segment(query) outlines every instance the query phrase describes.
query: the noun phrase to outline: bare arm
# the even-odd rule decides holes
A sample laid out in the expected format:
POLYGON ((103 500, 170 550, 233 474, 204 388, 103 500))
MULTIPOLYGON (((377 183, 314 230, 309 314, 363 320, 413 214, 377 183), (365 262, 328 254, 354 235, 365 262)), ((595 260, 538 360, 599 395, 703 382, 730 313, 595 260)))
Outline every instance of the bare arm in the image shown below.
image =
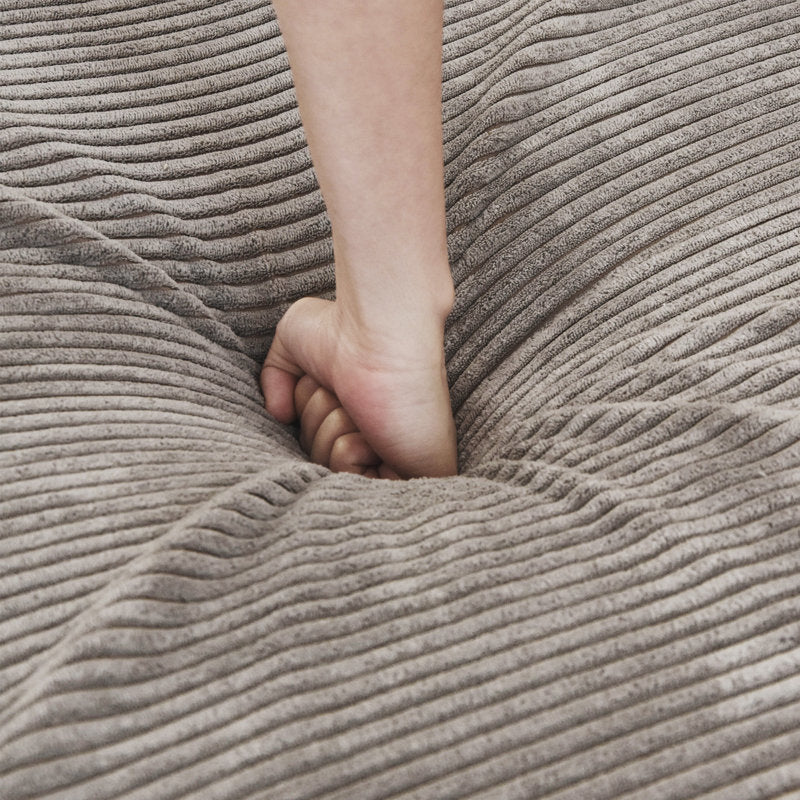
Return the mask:
POLYGON ((290 59, 302 118, 315 168, 332 223, 336 266, 337 296, 349 302, 362 323, 382 325, 387 315, 449 311, 453 289, 447 259, 442 153, 441 88, 442 4, 435 0, 274 0, 290 59))
MULTIPOLYGON (((279 326, 262 378, 269 411, 284 422, 299 414, 308 450, 334 402, 346 410, 349 424, 339 412, 339 433, 359 433, 388 466, 401 475, 452 474, 455 470, 455 444, 443 358, 443 325, 453 301, 453 285, 447 257, 442 152, 441 93, 442 0, 273 0, 290 60, 301 115, 315 169, 332 224, 337 293, 335 304, 309 297, 290 308, 279 326), (305 375, 304 387, 321 387, 329 393, 317 414, 307 411, 308 392, 297 391, 297 380, 305 375)), ((318 447, 315 460, 331 465, 329 447, 318 447)), ((336 426, 329 422, 329 439, 336 426)))

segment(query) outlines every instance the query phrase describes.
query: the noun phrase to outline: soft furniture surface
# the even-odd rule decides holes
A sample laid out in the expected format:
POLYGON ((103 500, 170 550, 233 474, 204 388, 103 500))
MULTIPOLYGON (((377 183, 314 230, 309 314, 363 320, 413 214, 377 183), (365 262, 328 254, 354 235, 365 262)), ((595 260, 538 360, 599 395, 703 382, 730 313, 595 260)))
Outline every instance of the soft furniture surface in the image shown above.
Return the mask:
POLYGON ((266 417, 257 376, 277 321, 290 302, 307 294, 334 296, 330 228, 305 144, 285 53, 272 8, 262 0, 2 0, 0 27, 0 798, 443 800, 447 798, 761 798, 800 795, 800 3, 774 0, 452 0, 445 9, 443 106, 450 257, 458 291, 445 345, 460 443, 461 476, 447 480, 371 481, 307 463, 292 431, 266 417))

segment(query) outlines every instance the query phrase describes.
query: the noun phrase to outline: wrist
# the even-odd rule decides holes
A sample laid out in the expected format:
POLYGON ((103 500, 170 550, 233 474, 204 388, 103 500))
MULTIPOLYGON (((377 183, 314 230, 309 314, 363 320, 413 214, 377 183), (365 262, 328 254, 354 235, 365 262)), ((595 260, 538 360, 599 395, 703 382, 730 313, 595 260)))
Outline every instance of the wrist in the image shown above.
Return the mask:
POLYGON ((377 366, 390 366, 396 362, 404 366, 411 362, 429 365, 444 363, 444 326, 454 301, 453 285, 448 271, 448 280, 437 286, 421 289, 417 285, 405 294, 398 291, 392 296, 385 294, 377 298, 347 291, 347 287, 337 288, 336 313, 343 346, 358 352, 365 361, 377 366))
POLYGON ((370 280, 354 279, 337 268, 336 293, 337 304, 353 326, 365 331, 380 334, 390 331, 403 331, 406 336, 411 329, 419 334, 434 333, 441 338, 445 324, 454 304, 454 286, 447 262, 435 268, 431 265, 415 275, 411 269, 398 269, 390 276, 375 276, 370 280))

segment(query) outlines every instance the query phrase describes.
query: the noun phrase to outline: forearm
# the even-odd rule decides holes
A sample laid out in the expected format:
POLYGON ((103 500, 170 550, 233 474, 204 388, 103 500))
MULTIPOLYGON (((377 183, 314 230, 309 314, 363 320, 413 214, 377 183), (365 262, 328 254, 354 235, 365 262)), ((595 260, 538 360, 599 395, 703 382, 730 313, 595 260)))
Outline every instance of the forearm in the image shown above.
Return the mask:
POLYGON ((434 317, 443 321, 452 304, 453 286, 447 257, 442 150, 441 101, 442 0, 273 0, 290 61, 303 123, 316 173, 332 224, 338 301, 342 301, 355 320, 370 330, 395 322, 427 324, 434 317))

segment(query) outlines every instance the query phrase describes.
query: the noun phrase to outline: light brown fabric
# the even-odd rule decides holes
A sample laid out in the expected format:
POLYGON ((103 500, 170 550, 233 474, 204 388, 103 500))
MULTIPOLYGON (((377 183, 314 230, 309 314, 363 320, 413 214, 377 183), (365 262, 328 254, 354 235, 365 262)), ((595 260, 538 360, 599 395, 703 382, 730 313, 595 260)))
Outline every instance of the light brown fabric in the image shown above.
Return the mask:
POLYGON ((0 20, 0 797, 66 799, 340 800, 759 798, 800 795, 800 232, 800 3, 486 0, 447 3, 444 40, 444 120, 449 244, 458 297, 445 340, 463 472, 457 479, 373 482, 307 464, 291 431, 266 417, 256 377, 276 322, 290 301, 308 293, 333 296, 330 227, 307 153, 280 33, 264 0, 3 0, 0 20))

